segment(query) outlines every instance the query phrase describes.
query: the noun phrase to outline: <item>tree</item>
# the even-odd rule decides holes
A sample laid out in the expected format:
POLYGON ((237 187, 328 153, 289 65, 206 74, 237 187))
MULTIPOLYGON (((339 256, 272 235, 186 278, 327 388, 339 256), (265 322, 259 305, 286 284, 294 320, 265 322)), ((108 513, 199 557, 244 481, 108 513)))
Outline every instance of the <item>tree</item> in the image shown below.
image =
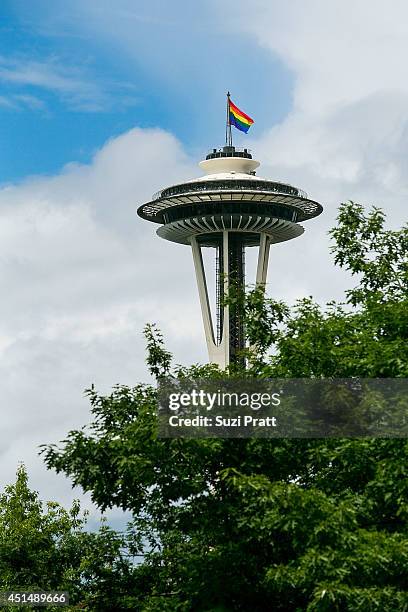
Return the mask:
MULTIPOLYGON (((109 396, 99 395, 93 387, 88 392, 95 421, 86 429, 71 432, 61 446, 51 445, 43 449, 46 465, 71 477, 75 485, 81 485, 101 508, 116 506, 133 511, 133 526, 129 533, 144 534, 145 559, 140 569, 145 584, 134 609, 142 611, 322 610, 408 610, 406 570, 408 560, 407 505, 408 484, 406 463, 408 444, 402 439, 280 439, 157 439, 156 389, 148 384, 133 387, 117 386, 109 396)), ((262 289, 231 297, 244 309, 249 345, 247 375, 262 377, 407 377, 408 368, 408 275, 407 271, 408 227, 398 231, 386 230, 384 214, 376 208, 367 215, 361 206, 351 202, 341 206, 337 226, 333 231, 335 261, 358 277, 358 285, 348 292, 346 304, 330 303, 323 309, 310 298, 299 301, 294 307, 264 297, 262 289)), ((223 374, 212 366, 172 367, 171 358, 154 326, 146 327, 149 369, 158 377, 170 373, 178 377, 211 377, 240 374, 239 368, 223 374)))
MULTIPOLYGON (((0 591, 53 591, 69 591, 71 605, 69 609, 96 610, 112 610, 112 605, 119 604, 124 610, 126 602, 131 600, 127 593, 132 578, 133 566, 123 553, 124 539, 103 523, 97 533, 86 532, 86 514, 81 513, 79 503, 75 502, 70 510, 66 510, 56 502, 43 503, 36 492, 29 490, 27 473, 24 467, 20 465, 15 484, 6 487, 0 498, 0 591)), ((9 610, 16 610, 15 605, 9 610)))

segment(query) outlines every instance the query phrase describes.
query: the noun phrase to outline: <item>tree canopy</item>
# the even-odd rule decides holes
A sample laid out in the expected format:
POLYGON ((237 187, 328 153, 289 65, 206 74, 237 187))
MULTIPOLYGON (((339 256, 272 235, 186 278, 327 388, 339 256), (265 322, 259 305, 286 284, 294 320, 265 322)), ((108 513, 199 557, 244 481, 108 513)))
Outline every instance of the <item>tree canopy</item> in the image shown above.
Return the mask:
MULTIPOLYGON (((143 611, 328 610, 408 610, 407 573, 408 560, 407 441, 400 439, 161 439, 157 439, 157 392, 154 386, 139 384, 133 387, 116 386, 110 395, 100 395, 94 388, 88 389, 94 420, 88 427, 70 433, 60 445, 50 445, 42 449, 47 466, 65 474, 84 489, 101 509, 117 506, 134 513, 127 540, 144 556, 144 562, 133 570, 138 590, 131 609, 143 611)), ((227 298, 241 301, 249 344, 247 375, 258 377, 408 377, 408 228, 387 230, 383 212, 377 208, 366 214, 362 206, 351 202, 341 205, 337 225, 332 231, 334 260, 358 279, 342 304, 332 302, 323 307, 308 297, 291 306, 266 297, 260 289, 227 298)), ((210 377, 241 374, 236 368, 222 374, 213 366, 175 366, 155 326, 146 327, 149 369, 155 376, 210 377)))
MULTIPOLYGON (((72 605, 71 609, 110 610, 133 601, 128 592, 135 592, 135 583, 131 587, 133 564, 124 552, 126 545, 125 538, 110 528, 106 523, 102 523, 98 531, 90 532, 87 528, 86 513, 81 512, 79 503, 75 502, 69 511, 56 502, 43 503, 36 492, 29 489, 26 468, 21 465, 17 472, 16 482, 6 487, 0 498, 0 591, 68 591, 72 605)), ((14 604, 9 610, 17 610, 14 604)))

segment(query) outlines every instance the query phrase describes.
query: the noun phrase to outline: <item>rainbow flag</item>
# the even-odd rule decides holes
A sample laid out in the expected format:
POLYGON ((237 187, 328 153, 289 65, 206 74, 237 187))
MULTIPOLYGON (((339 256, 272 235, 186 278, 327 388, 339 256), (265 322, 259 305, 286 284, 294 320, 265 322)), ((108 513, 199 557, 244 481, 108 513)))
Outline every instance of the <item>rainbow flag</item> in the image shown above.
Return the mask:
POLYGON ((234 126, 241 131, 247 133, 249 129, 254 122, 252 118, 251 118, 237 107, 229 98, 229 123, 234 126))

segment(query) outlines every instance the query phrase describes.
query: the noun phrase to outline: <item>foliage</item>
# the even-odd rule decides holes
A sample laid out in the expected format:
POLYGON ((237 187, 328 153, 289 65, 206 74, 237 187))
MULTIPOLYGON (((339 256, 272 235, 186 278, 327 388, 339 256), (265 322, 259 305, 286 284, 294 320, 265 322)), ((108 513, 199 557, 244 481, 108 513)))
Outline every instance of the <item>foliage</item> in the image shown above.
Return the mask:
POLYGON ((333 248, 335 255, 335 263, 351 271, 352 275, 361 274, 359 286, 347 292, 349 302, 354 305, 369 302, 374 298, 378 302, 389 300, 407 299, 408 290, 408 225, 397 231, 384 229, 386 218, 384 212, 375 206, 370 213, 365 216, 363 206, 354 202, 348 202, 340 207, 338 218, 338 225, 329 232, 336 242, 333 248))
POLYGON ((240 298, 247 320, 246 326, 250 348, 247 353, 251 373, 256 376, 277 377, 401 377, 408 377, 408 226, 396 231, 384 229, 385 217, 382 211, 375 208, 365 217, 362 205, 349 202, 341 206, 336 227, 330 232, 335 241, 333 248, 336 263, 346 268, 359 278, 359 284, 347 292, 347 303, 329 302, 324 309, 311 298, 300 299, 292 308, 281 302, 264 297, 263 289, 259 288, 240 298), (273 348, 273 357, 266 358, 269 348, 273 348))
MULTIPOLYGON (((116 506, 133 511, 133 526, 128 536, 144 534, 145 560, 137 574, 144 579, 134 610, 147 611, 319 610, 382 611, 408 610, 406 570, 408 561, 407 508, 408 483, 406 462, 408 451, 406 440, 366 439, 267 440, 257 439, 158 439, 156 435, 156 390, 147 384, 133 387, 116 386, 108 397, 99 395, 93 388, 88 391, 95 419, 88 429, 71 432, 61 446, 50 445, 43 450, 47 466, 72 477, 74 484, 81 485, 101 508, 116 506)), ((231 297, 244 309, 250 349, 247 354, 250 375, 262 377, 406 377, 408 371, 407 230, 385 231, 383 213, 375 209, 366 216, 361 206, 349 202, 341 207, 337 226, 333 231, 335 260, 358 278, 358 285, 348 293, 347 304, 330 303, 324 309, 309 298, 298 302, 294 308, 264 297, 262 290, 231 297)), ((169 372, 178 377, 221 376, 213 366, 172 367, 170 357, 154 327, 147 327, 149 368, 157 377, 169 372)))
POLYGON ((66 510, 56 502, 48 502, 45 506, 36 493, 29 489, 26 469, 22 466, 18 469, 16 483, 6 487, 0 498, 0 588, 1 592, 17 590, 68 591, 73 605, 70 609, 95 610, 111 610, 113 601, 124 603, 127 599, 127 593, 134 567, 122 553, 124 542, 122 537, 103 523, 96 533, 86 532, 86 515, 81 513, 79 503, 75 502, 70 510, 66 510))

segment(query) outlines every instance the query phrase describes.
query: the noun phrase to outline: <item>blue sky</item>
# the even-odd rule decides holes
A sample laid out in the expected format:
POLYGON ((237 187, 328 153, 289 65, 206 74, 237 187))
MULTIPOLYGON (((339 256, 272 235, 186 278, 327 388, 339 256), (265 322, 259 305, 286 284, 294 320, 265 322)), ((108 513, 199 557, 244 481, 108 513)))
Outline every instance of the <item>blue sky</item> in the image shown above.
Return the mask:
MULTIPOLYGON (((228 28, 212 3, 169 2, 124 3, 122 12, 118 9, 112 12, 122 33, 115 38, 115 22, 109 28, 109 2, 69 2, 36 0, 36 2, 4 1, 0 10, 0 151, 1 183, 19 180, 28 175, 53 173, 68 162, 88 162, 105 141, 133 127, 160 127, 175 134, 189 151, 200 157, 209 147, 222 145, 225 116, 225 91, 230 88, 234 101, 256 120, 251 135, 260 135, 263 126, 270 126, 282 120, 291 107, 292 81, 290 71, 268 51, 259 47, 252 38, 228 28)), ((236 133, 237 143, 245 143, 245 136, 236 133)))

